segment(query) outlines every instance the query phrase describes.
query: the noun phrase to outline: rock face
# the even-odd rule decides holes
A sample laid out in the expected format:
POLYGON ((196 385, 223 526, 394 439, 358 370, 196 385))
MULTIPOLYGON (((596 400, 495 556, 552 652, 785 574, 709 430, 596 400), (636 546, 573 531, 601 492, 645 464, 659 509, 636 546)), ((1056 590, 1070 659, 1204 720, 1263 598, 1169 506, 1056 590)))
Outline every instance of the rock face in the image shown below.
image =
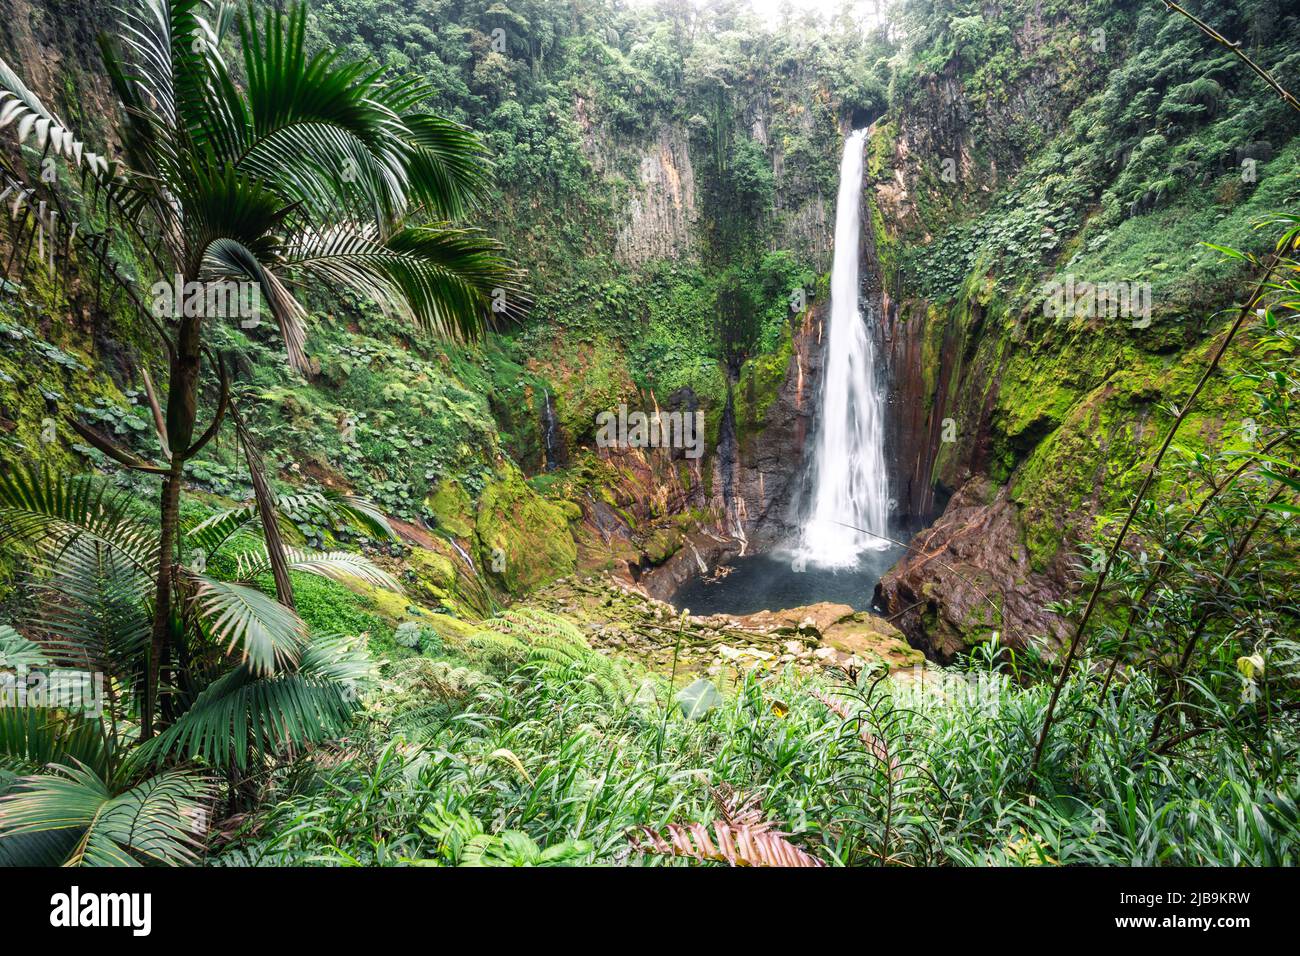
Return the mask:
POLYGON ((678 125, 665 125, 640 156, 637 183, 627 201, 625 223, 617 236, 615 250, 619 259, 632 266, 641 265, 654 260, 679 258, 693 253, 695 241, 695 224, 698 218, 695 180, 686 132, 678 125))
MULTIPOLYGON (((690 123, 669 123, 647 129, 645 137, 628 143, 593 125, 586 103, 579 97, 575 103, 575 116, 583 133, 584 150, 597 172, 637 170, 623 200, 623 224, 615 237, 614 254, 621 262, 634 267, 660 260, 699 258, 707 245, 701 227, 703 201, 691 155, 690 123)), ((788 100, 774 101, 770 90, 757 90, 736 116, 733 135, 747 135, 771 153, 774 188, 774 248, 798 250, 820 271, 830 266, 833 195, 825 192, 834 185, 809 169, 805 157, 787 157, 787 142, 796 129, 806 141, 833 135, 831 127, 810 106, 806 84, 817 82, 812 76, 800 77, 801 67, 796 64, 787 89, 798 92, 788 100)))
POLYGON ((745 539, 748 552, 769 549, 789 539, 796 530, 804 492, 803 483, 819 400, 823 362, 822 333, 827 304, 823 301, 805 312, 794 329, 784 361, 767 370, 757 369, 734 386, 736 444, 732 455, 715 455, 712 506, 726 518, 722 531, 745 539))
POLYGON ((634 571, 633 578, 649 596, 658 600, 667 601, 684 583, 709 569, 714 568, 739 552, 741 543, 736 539, 724 537, 705 530, 687 534, 679 534, 673 553, 660 563, 643 573, 634 571))
POLYGON ((1039 573, 1032 569, 1028 549, 1023 545, 1017 506, 1011 501, 1006 488, 998 488, 984 478, 971 479, 951 500, 942 517, 913 540, 913 551, 885 575, 877 588, 876 599, 914 644, 942 663, 997 634, 1003 641, 1022 646, 1038 634, 1059 641, 1067 636, 1065 621, 1044 609, 1071 586, 1061 573, 1039 573))

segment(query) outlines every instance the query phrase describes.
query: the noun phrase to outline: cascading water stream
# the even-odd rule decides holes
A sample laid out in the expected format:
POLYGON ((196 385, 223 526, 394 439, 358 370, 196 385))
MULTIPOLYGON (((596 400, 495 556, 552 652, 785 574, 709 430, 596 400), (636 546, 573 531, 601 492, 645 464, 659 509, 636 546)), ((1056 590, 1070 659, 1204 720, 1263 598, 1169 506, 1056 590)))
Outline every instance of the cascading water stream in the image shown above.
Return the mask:
POLYGON ((884 455, 885 405, 877 380, 875 349, 859 304, 859 265, 860 211, 866 129, 854 131, 847 139, 841 163, 831 281, 830 319, 825 348, 821 409, 813 459, 813 486, 811 504, 802 528, 797 553, 799 560, 826 568, 854 568, 864 551, 888 549, 889 489, 884 455))
MULTIPOLYGON (((820 414, 810 462, 810 494, 800 530, 787 551, 739 556, 730 562, 727 575, 714 579, 703 570, 673 593, 673 603, 699 613, 749 614, 763 609, 802 607, 820 602, 844 603, 862 611, 870 608, 875 583, 905 550, 887 539, 891 509, 884 451, 885 403, 870 323, 878 321, 872 301, 859 302, 860 210, 866 130, 855 131, 845 143, 838 193, 829 321, 823 334, 825 355, 820 388, 820 414)), ((724 415, 719 454, 727 462, 735 453, 728 418, 724 415)), ((803 365, 796 370, 802 382, 803 365)))

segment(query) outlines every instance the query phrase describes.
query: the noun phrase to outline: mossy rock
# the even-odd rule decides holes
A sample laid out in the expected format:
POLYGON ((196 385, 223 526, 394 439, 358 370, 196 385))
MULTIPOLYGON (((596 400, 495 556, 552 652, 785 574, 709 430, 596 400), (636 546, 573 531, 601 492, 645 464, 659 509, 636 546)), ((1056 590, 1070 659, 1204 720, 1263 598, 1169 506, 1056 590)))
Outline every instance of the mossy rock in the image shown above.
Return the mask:
POLYGON ((786 379, 791 357, 793 353, 793 338, 791 325, 786 324, 780 346, 775 352, 750 359, 742 366, 734 395, 734 412, 738 437, 742 443, 766 426, 768 413, 786 379))
POLYGON ((364 597, 376 613, 390 623, 400 623, 406 621, 424 621, 432 616, 432 612, 413 602, 410 595, 359 583, 349 584, 349 589, 364 597))
POLYGON ((565 510, 541 497, 529 487, 517 469, 509 466, 498 473, 497 478, 486 486, 480 500, 475 529, 478 540, 481 564, 491 578, 510 594, 519 595, 557 578, 573 572, 577 562, 577 551, 565 510))
POLYGON ((652 565, 656 566, 661 564, 681 549, 684 542, 684 536, 681 530, 676 527, 659 528, 651 534, 642 545, 642 550, 646 560, 652 565))
POLYGON ((470 622, 448 615, 433 613, 423 618, 424 622, 434 630, 445 646, 463 647, 468 641, 479 629, 479 625, 475 622, 470 622))
POLYGON ((455 591, 458 577, 456 566, 450 557, 422 547, 413 547, 406 559, 406 563, 421 585, 445 592, 455 591))
POLYGON ((427 605, 444 608, 460 615, 466 608, 475 608, 480 597, 471 585, 467 594, 463 589, 465 581, 458 572, 457 559, 429 549, 414 546, 405 560, 408 590, 412 597, 427 605))
POLYGON ((468 538, 472 536, 474 528, 474 509, 469 495, 459 482, 451 479, 441 481, 426 503, 438 526, 458 538, 468 538))
POLYGON ((891 669, 906 668, 923 664, 925 660, 924 654, 919 650, 910 646, 902 633, 885 619, 866 612, 859 612, 831 626, 822 636, 822 644, 866 659, 874 658, 882 661, 891 669))

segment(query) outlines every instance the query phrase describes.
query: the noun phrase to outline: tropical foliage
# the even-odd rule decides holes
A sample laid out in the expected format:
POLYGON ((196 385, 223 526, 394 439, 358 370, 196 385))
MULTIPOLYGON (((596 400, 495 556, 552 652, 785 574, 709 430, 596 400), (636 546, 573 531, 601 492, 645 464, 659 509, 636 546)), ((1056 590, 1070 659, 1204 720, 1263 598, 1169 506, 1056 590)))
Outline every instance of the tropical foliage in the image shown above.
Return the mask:
POLYGON ((79 69, 104 80, 105 115, 56 115, 38 63, 0 60, 0 169, 7 181, 0 294, 0 783, 0 865, 694 866, 1289 865, 1300 863, 1300 251, 1294 161, 1300 108, 1279 80, 1294 72, 1300 19, 1268 0, 1221 3, 1218 40, 1175 4, 898 0, 881 16, 782 12, 775 27, 738 2, 607 4, 578 0, 320 0, 314 5, 137 0, 79 69), (1052 593, 1061 635, 967 632, 953 663, 904 669, 871 651, 796 654, 814 620, 763 635, 767 650, 729 648, 727 626, 650 601, 634 582, 714 540, 738 464, 769 467, 775 454, 757 441, 780 390, 794 389, 796 432, 810 411, 802 388, 827 278, 829 204, 842 131, 871 123, 865 235, 891 344, 912 348, 930 422, 950 422, 956 388, 974 389, 969 455, 940 447, 932 481, 988 477, 1017 513, 1010 545, 1035 573, 1063 554, 1069 583, 1052 593), (1038 281, 1053 268, 1152 278, 1163 304, 1148 337, 1040 320, 1038 281), (594 414, 639 394, 648 406, 701 409, 711 449, 702 463, 591 450, 594 414), (256 290, 247 315, 214 297, 231 282, 256 290), (1076 522, 1049 526, 1041 499, 1052 494, 1076 522), (1055 473, 1073 468, 1088 491, 1056 491, 1055 473), (1237 175, 1242 161, 1268 171, 1260 183, 1237 175), (1072 426, 1105 439, 1069 445, 1072 426), (935 172, 951 152, 958 181, 935 172), (620 619, 615 590, 640 616, 620 619))

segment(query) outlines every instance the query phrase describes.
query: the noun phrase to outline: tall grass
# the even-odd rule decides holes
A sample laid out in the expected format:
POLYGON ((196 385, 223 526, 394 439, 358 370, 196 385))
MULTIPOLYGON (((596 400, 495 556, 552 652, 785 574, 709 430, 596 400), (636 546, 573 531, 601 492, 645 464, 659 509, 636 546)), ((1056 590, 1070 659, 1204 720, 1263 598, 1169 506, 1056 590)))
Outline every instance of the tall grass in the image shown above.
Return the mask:
MULTIPOLYGON (((395 722, 379 705, 345 750, 269 790, 266 808, 214 854, 214 862, 229 864, 435 864, 458 861, 440 818, 459 814, 488 835, 519 831, 539 850, 567 848, 556 857, 572 863, 671 865, 683 862, 635 852, 629 831, 717 819, 709 788, 723 785, 759 801, 760 811, 796 845, 832 865, 1287 864, 1300 857, 1294 808, 1300 788, 1294 760, 1266 787, 1255 751, 1210 738, 1184 756, 1153 756, 1143 750, 1157 690, 1140 674, 1103 702, 1084 662, 1061 689, 1058 726, 1032 789, 1029 762, 1052 688, 1043 682, 1022 686, 1009 677, 1008 655, 999 651, 970 662, 965 672, 928 672, 926 686, 864 677, 856 686, 797 673, 749 671, 721 707, 696 722, 654 703, 615 702, 593 697, 581 670, 559 675, 526 664, 485 680, 414 741, 392 731, 395 722), (1095 712, 1101 714, 1086 754, 1079 745, 1095 712)), ((1295 738, 1293 726, 1273 730, 1295 738)))

